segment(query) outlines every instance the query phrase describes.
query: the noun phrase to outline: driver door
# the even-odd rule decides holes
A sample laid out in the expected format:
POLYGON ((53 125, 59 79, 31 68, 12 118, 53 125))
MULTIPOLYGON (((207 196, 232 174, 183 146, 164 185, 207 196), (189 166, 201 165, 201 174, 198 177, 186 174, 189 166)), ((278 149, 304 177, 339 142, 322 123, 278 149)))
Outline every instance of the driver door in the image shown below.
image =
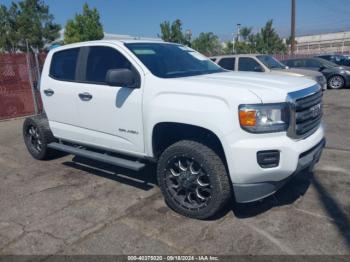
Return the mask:
POLYGON ((105 80, 108 69, 131 69, 136 70, 126 57, 113 47, 105 46, 91 46, 85 48, 82 60, 85 68, 80 73, 80 82, 79 91, 76 95, 79 118, 79 131, 76 138, 84 144, 93 145, 111 150, 120 151, 126 153, 144 153, 143 134, 142 103, 142 88, 129 88, 121 86, 108 86, 105 80))

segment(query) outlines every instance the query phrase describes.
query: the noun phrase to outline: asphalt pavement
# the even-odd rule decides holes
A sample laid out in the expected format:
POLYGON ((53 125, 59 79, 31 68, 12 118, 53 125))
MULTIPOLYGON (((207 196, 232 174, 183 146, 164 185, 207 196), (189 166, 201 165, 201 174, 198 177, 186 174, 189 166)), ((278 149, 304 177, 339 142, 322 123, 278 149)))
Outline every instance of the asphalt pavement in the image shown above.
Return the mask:
POLYGON ((233 203, 214 219, 207 221, 192 220, 179 215, 168 208, 165 204, 155 180, 155 165, 149 165, 141 172, 134 172, 81 159, 69 155, 50 161, 37 161, 30 156, 25 148, 22 137, 22 127, 23 119, 0 121, 0 254, 134 254, 205 254, 218 255, 241 254, 350 254, 350 90, 327 90, 325 94, 325 121, 327 144, 320 161, 313 173, 303 173, 293 179, 275 195, 257 203, 241 205, 233 203))

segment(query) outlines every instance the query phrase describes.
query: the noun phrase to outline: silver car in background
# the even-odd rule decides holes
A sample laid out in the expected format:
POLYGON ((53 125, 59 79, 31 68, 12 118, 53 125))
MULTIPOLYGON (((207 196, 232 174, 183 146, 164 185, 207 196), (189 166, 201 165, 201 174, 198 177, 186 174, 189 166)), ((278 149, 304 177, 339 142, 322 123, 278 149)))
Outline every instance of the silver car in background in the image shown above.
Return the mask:
POLYGON ((225 69, 233 71, 245 71, 260 72, 267 73, 275 75, 282 75, 295 76, 306 77, 314 80, 321 86, 323 90, 327 89, 327 81, 323 74, 319 72, 311 70, 290 68, 280 62, 271 55, 259 54, 241 54, 239 55, 228 55, 211 57, 210 59, 225 69))

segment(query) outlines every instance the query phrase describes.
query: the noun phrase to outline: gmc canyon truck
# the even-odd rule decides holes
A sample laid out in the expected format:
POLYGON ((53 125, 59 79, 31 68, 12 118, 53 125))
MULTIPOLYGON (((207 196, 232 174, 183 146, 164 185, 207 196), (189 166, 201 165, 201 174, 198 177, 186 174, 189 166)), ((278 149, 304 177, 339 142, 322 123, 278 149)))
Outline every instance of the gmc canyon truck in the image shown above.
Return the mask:
POLYGON ((199 219, 211 218, 233 198, 240 203, 256 201, 271 195, 279 189, 294 175, 305 169, 311 169, 319 159, 325 143, 322 122, 322 90, 315 81, 299 77, 268 75, 251 72, 232 72, 224 69, 192 49, 181 45, 163 42, 128 40, 124 41, 96 41, 73 44, 53 49, 48 53, 42 72, 40 88, 45 114, 27 118, 24 123, 23 132, 25 144, 33 157, 40 160, 52 158, 60 151, 133 170, 140 170, 150 161, 157 162, 157 179, 166 202, 172 209, 186 216, 199 219))

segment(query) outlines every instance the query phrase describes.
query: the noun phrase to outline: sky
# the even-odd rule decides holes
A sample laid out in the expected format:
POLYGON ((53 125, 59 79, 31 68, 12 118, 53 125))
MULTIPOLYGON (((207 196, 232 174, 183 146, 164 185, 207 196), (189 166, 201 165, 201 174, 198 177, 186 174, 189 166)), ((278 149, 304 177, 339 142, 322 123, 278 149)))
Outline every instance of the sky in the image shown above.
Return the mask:
MULTIPOLYGON (((172 21, 178 18, 183 21, 183 30, 191 29, 195 37, 201 32, 213 32, 223 40, 231 39, 237 23, 250 27, 256 32, 265 24, 268 19, 273 19, 275 28, 281 36, 286 37, 290 34, 290 18, 291 0, 43 0, 49 5, 50 11, 55 16, 55 22, 59 23, 64 27, 68 19, 72 19, 77 12, 81 12, 83 4, 87 2, 90 7, 95 7, 99 10, 104 31, 109 33, 148 37, 156 37, 160 30, 159 24, 166 20, 172 21)), ((350 30, 350 0, 296 0, 296 28, 297 36, 327 32, 350 30)), ((9 5, 12 0, 0 0, 1 4, 9 5)))

